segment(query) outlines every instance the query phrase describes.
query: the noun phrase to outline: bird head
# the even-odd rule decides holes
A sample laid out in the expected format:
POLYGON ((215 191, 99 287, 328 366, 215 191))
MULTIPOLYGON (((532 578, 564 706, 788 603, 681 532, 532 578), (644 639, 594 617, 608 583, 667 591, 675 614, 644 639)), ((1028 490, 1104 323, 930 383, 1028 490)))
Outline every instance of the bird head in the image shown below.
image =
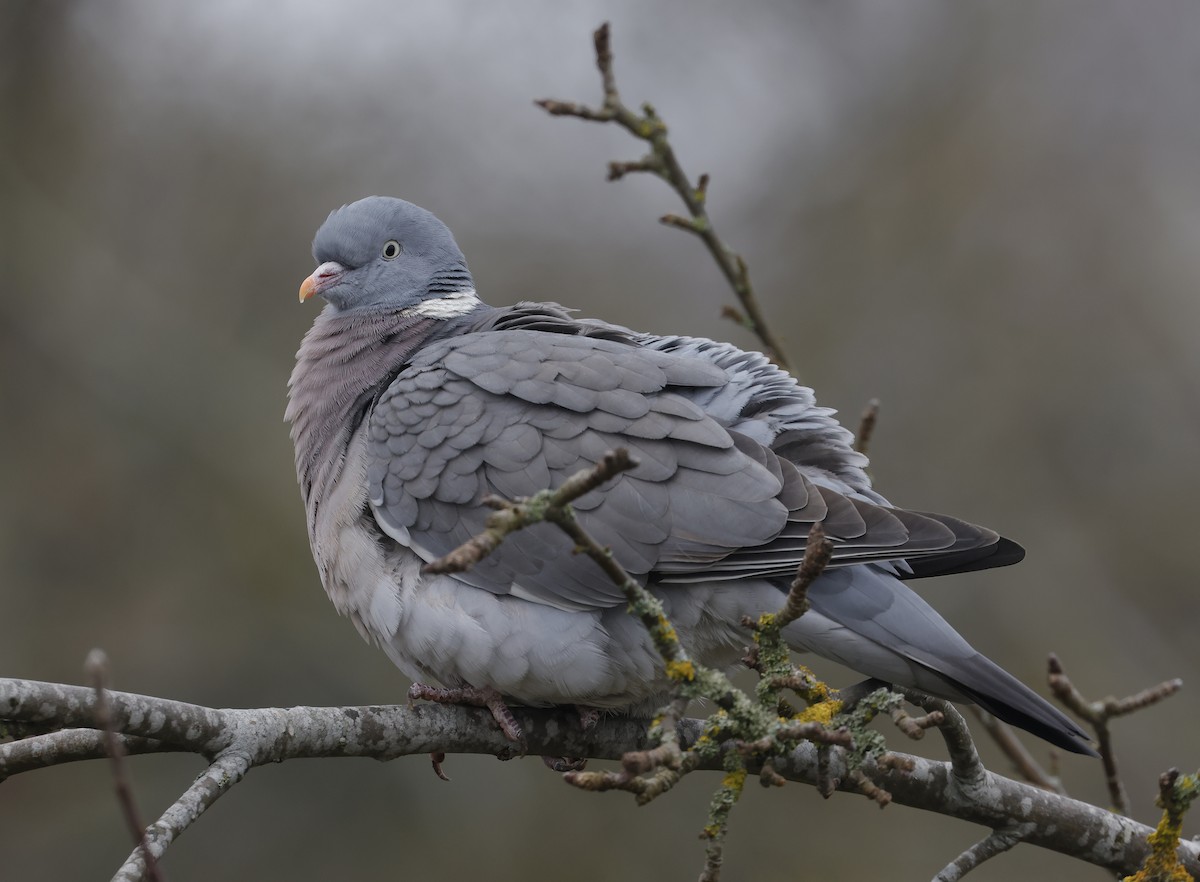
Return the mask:
POLYGON ((448 228, 430 212, 404 200, 373 195, 332 211, 313 240, 313 255, 319 267, 300 285, 299 297, 302 302, 317 294, 339 311, 385 308, 421 311, 424 304, 453 302, 461 312, 478 305, 473 295, 474 285, 463 255, 448 228))

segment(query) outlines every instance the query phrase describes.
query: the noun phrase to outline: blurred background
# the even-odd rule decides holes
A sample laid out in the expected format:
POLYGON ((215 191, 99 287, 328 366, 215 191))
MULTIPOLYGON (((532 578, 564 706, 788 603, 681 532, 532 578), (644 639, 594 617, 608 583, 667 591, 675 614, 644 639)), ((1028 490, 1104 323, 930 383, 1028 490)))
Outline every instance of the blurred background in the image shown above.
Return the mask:
MULTIPOLYGON (((456 232, 485 300, 553 299, 634 328, 754 342, 718 314, 731 295, 699 243, 654 221, 679 205, 661 182, 641 176, 606 184, 605 161, 639 157, 640 145, 615 128, 546 117, 532 98, 600 99, 589 34, 611 18, 618 80, 627 102, 654 101, 690 174, 711 172, 710 206, 720 232, 748 258, 765 308, 804 381, 853 426, 868 398, 884 402, 872 450, 876 484, 897 504, 959 515, 1000 529, 1029 548, 1020 568, 920 583, 922 592, 983 651, 1044 692, 1045 655, 1055 650, 1087 695, 1124 694, 1177 675, 1190 683, 1179 697, 1113 727, 1137 818, 1153 824, 1156 775, 1169 766, 1198 766, 1196 537, 1200 438, 1200 103, 1200 9, 1192 3, 755 0, 751 2, 393 3, 88 2, 7 0, 0 20, 0 675, 79 683, 89 648, 110 652, 115 687, 221 707, 400 702, 408 684, 332 610, 311 563, 282 408, 294 351, 317 310, 295 303, 313 232, 332 208, 370 193, 399 195, 432 209, 456 232)), ((171 848, 164 868, 172 882, 220 878, 695 878, 711 777, 699 776, 645 809, 623 796, 573 792, 537 761, 452 756, 447 786, 417 757, 382 765, 366 761, 295 762, 255 771, 171 848)), ((767 793, 751 786, 734 816, 726 859, 728 879, 926 879, 986 831, 959 822, 797 786, 767 793)), ((106 879, 130 851, 103 763, 24 774, 0 787, 0 847, 4 878, 106 879)), ((201 770, 198 758, 162 756, 131 763, 143 814, 154 818, 201 770)), ((980 868, 971 879, 1099 879, 1101 871, 1030 847, 980 868)), ((1105 804, 1100 765, 1071 756, 1060 767, 1073 795, 1105 804)), ((1007 763, 985 744, 989 766, 1006 773, 1007 763)), ((851 675, 818 665, 836 683, 851 675)))

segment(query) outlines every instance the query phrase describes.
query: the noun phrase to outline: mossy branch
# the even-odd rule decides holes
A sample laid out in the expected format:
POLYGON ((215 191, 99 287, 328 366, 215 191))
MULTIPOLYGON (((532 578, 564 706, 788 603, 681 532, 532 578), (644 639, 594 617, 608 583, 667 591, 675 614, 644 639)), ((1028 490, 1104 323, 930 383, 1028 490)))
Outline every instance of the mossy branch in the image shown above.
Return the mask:
POLYGON ((1196 775, 1181 775, 1178 769, 1170 769, 1159 778, 1159 795, 1155 803, 1163 810, 1163 815, 1155 832, 1148 837, 1150 853, 1141 869, 1136 873, 1125 878, 1125 882, 1189 882, 1193 877, 1181 860, 1178 851, 1181 841, 1183 817, 1192 804, 1200 794, 1200 777, 1196 775))

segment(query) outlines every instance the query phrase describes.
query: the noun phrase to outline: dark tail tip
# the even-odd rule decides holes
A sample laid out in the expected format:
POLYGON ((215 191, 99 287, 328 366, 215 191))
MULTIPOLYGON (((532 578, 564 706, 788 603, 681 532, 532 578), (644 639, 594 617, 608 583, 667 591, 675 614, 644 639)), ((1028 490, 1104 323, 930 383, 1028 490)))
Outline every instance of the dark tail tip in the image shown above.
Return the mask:
POLYGON ((1087 733, 1064 714, 1039 697, 1036 715, 1020 708, 978 693, 958 684, 975 704, 1002 721, 1028 732, 1059 748, 1069 752, 1092 757, 1099 757, 1087 733))

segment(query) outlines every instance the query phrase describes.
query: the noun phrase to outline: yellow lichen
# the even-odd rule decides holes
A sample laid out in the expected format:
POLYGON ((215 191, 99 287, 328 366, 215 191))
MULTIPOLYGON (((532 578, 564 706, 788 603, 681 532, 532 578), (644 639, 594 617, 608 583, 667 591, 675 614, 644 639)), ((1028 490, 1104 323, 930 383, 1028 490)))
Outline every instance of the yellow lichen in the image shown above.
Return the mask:
POLYGON ((747 771, 743 768, 726 773, 722 780, 722 787, 737 792, 741 791, 747 776, 747 771))
POLYGON ((824 701, 829 699, 833 696, 834 692, 827 684, 817 678, 815 674, 805 666, 801 665, 797 669, 801 675, 809 679, 812 684, 808 690, 811 696, 817 701, 824 701))
POLYGON ((665 641, 672 643, 678 643, 677 633, 667 618, 660 614, 658 618, 658 628, 661 638, 665 641))
POLYGON ((811 705, 797 715, 797 720, 801 722, 817 722, 828 726, 835 716, 841 712, 843 705, 841 701, 834 699, 827 699, 811 705))
POLYGON ((694 680, 696 671, 693 663, 689 660, 680 661, 673 660, 666 663, 666 674, 673 680, 679 681, 681 680, 690 682, 694 680))
POLYGON ((1182 823, 1182 816, 1172 819, 1170 812, 1165 811, 1154 833, 1147 837, 1147 841, 1151 848, 1151 852, 1141 869, 1136 873, 1124 878, 1124 882, 1189 882, 1192 878, 1179 861, 1176 852, 1180 838, 1182 823))

